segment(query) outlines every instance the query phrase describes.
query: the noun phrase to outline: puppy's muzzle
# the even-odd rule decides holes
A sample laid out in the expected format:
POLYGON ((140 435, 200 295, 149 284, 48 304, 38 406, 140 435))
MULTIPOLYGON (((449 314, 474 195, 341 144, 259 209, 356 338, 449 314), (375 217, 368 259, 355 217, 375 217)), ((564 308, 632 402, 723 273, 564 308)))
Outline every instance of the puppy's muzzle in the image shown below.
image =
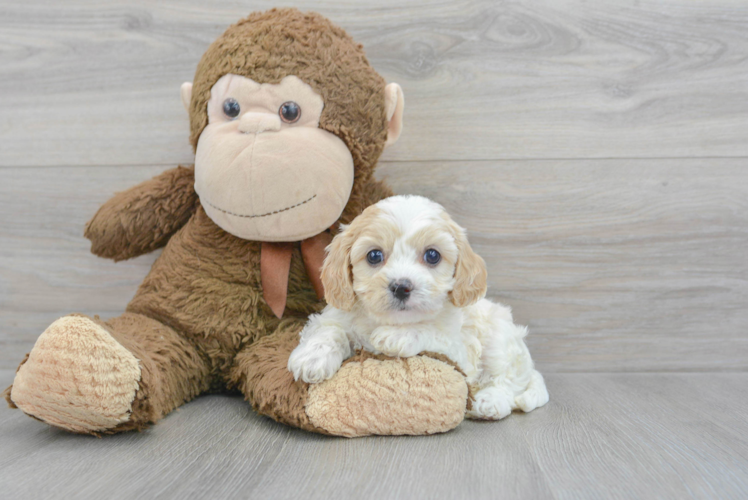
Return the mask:
POLYGON ((410 280, 404 279, 406 280, 398 280, 394 282, 390 283, 389 288, 394 297, 401 302, 406 302, 410 296, 413 286, 410 280))

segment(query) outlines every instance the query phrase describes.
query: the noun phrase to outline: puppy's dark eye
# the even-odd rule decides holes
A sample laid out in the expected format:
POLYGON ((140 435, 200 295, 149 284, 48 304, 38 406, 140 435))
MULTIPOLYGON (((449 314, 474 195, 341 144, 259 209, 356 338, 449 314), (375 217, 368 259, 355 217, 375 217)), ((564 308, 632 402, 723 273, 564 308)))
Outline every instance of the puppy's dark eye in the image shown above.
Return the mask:
POLYGON ((301 114, 301 110, 298 104, 292 101, 288 101, 281 105, 279 109, 279 114, 282 120, 287 123, 293 123, 299 120, 301 114))
POLYGON ((437 250, 433 249, 428 249, 424 254, 424 260, 427 264, 431 265, 435 265, 439 263, 441 259, 441 255, 437 250))
POLYGON ((223 110, 226 116, 230 118, 235 118, 239 115, 240 111, 240 106, 238 102, 233 98, 229 98, 224 101, 223 106, 223 110))
POLYGON ((373 250, 368 253, 366 257, 367 261, 370 265, 377 265, 384 261, 383 251, 376 249, 378 250, 373 250))

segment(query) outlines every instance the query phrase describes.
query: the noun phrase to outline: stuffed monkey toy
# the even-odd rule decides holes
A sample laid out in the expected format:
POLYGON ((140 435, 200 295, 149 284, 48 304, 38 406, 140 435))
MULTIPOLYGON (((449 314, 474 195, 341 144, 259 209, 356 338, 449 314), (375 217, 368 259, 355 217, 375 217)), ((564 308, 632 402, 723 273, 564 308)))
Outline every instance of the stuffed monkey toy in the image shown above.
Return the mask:
POLYGON ((182 85, 181 96, 190 118, 191 140, 196 155, 194 168, 179 166, 115 196, 100 208, 84 230, 94 254, 119 261, 164 248, 123 315, 107 320, 75 313, 58 319, 43 332, 18 369, 13 385, 4 392, 9 404, 46 423, 75 433, 108 434, 147 427, 184 403, 206 392, 241 392, 257 412, 281 422, 315 432, 344 436, 439 433, 454 428, 463 419, 469 394, 464 379, 448 360, 424 355, 402 360, 362 353, 348 361, 332 379, 312 386, 295 380, 285 367, 307 317, 324 306, 320 272, 326 247, 340 223, 348 223, 366 207, 393 193, 372 175, 383 148, 397 141, 402 126, 403 96, 398 84, 387 84, 370 66, 361 47, 344 32, 319 14, 275 9, 253 14, 232 26, 209 47, 200 61, 193 82, 182 85))

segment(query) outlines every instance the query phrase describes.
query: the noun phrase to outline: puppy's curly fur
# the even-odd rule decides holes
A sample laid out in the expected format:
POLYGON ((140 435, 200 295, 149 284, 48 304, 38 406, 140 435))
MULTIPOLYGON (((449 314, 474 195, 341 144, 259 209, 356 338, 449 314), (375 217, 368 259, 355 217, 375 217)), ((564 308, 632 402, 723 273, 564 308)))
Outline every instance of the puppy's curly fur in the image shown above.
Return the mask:
POLYGON ((321 382, 333 376, 344 361, 358 349, 391 356, 408 357, 427 351, 447 355, 464 372, 474 395, 467 417, 482 419, 501 419, 517 408, 527 412, 547 403, 548 395, 542 375, 536 370, 524 340, 528 329, 514 324, 509 307, 485 299, 487 280, 485 263, 470 247, 464 229, 457 225, 440 205, 420 196, 394 196, 369 207, 333 240, 322 272, 328 305, 321 314, 313 315, 301 333, 301 342, 289 358, 288 367, 296 379, 311 383, 321 382))

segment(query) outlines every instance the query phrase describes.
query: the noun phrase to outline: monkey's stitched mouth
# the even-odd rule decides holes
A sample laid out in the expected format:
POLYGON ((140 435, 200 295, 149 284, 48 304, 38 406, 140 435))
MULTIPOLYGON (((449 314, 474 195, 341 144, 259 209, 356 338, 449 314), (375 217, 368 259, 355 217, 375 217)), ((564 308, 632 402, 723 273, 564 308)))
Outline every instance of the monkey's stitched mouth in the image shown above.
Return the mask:
POLYGON ((285 208, 262 214, 247 215, 243 214, 237 214, 220 208, 216 206, 209 202, 204 201, 213 208, 219 211, 232 216, 244 218, 258 218, 265 217, 288 211, 295 208, 303 205, 313 200, 318 195, 314 194, 314 195, 307 199, 294 205, 285 208))

